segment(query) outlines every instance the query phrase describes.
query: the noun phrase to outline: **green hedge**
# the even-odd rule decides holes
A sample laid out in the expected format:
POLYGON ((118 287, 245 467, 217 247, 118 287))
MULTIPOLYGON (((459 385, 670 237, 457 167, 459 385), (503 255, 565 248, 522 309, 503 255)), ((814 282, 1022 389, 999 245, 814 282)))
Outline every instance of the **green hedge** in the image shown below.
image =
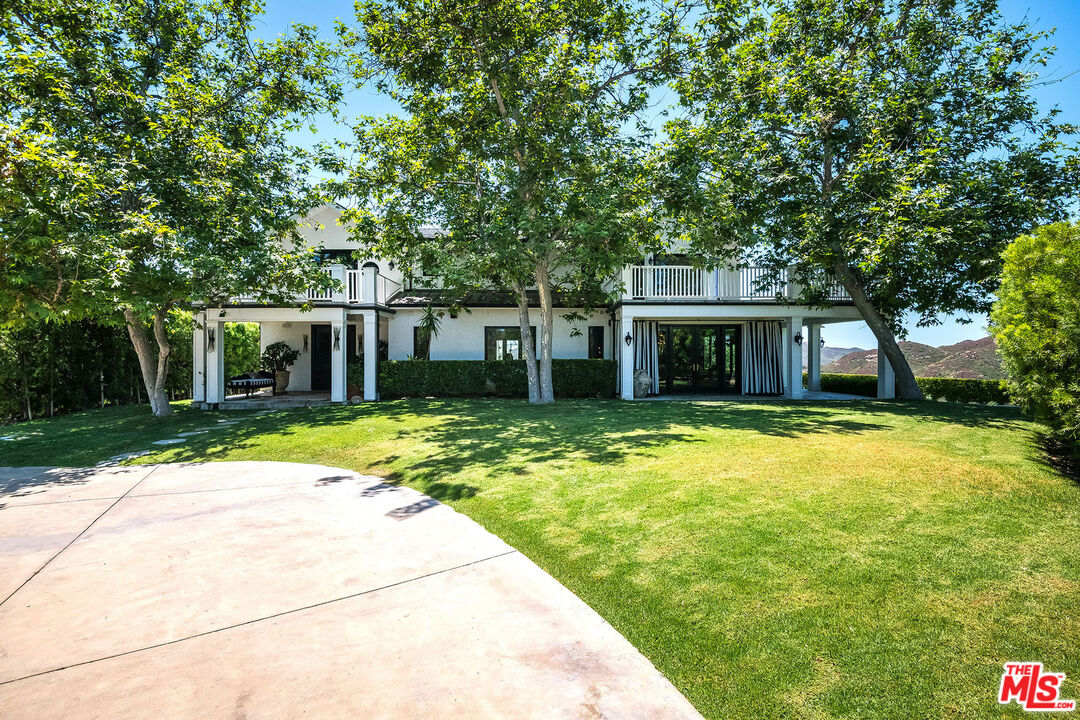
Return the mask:
MULTIPOLYGON (((1010 401, 1004 382, 999 380, 966 379, 958 378, 915 378, 926 398, 954 402, 997 404, 1006 404, 1010 401)), ((877 375, 872 375, 823 373, 821 377, 822 391, 876 397, 877 392, 877 375)))
POLYGON ((999 380, 968 379, 954 378, 917 378, 917 381, 925 396, 931 399, 955 402, 994 404, 1007 404, 1011 402, 1004 382, 999 380))
MULTIPOLYGON (((524 397, 528 394, 527 376, 524 361, 441 361, 407 360, 381 362, 379 370, 379 383, 380 395, 385 398, 428 396, 444 397, 471 396, 524 397)), ((615 362, 611 360, 587 359, 553 360, 552 375, 555 394, 559 397, 611 397, 615 395, 617 371, 615 362)))

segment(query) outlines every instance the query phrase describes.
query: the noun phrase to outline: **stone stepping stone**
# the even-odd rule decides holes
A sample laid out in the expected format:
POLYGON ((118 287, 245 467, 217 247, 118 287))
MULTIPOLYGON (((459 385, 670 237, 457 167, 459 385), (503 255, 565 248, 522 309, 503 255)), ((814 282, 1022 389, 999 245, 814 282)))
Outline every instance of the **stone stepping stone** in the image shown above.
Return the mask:
POLYGON ((171 445, 186 442, 185 438, 181 438, 171 438, 154 441, 150 444, 157 445, 171 445))

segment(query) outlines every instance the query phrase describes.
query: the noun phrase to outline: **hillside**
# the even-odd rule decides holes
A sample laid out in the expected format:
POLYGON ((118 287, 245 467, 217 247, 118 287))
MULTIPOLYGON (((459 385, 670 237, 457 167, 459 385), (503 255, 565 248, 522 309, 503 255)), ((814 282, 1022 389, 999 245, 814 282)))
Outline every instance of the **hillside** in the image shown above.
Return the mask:
MULTIPOLYGON (((857 352, 862 351, 862 348, 855 347, 845 348, 826 346, 821 349, 821 363, 823 367, 853 352, 857 352)), ((808 345, 805 341, 802 345, 802 353, 803 367, 806 368, 808 359, 808 345)))
MULTIPOLYGON (((967 340, 956 344, 938 347, 913 342, 901 341, 900 345, 917 377, 946 377, 988 379, 1001 379, 1003 374, 994 339, 990 336, 977 340, 967 340)), ((852 352, 823 367, 823 372, 873 375, 877 373, 877 349, 852 352)))

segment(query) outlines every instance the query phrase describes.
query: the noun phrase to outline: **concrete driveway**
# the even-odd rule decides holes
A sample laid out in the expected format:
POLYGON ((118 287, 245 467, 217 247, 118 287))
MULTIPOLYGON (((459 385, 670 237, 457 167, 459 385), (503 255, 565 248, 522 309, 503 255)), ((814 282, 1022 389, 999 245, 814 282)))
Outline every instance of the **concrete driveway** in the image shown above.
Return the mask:
POLYGON ((5 718, 407 718, 689 718, 700 716, 654 667, 592 610, 532 562, 464 516, 420 493, 340 469, 285 463, 212 463, 82 469, 0 468, 0 714, 5 718))

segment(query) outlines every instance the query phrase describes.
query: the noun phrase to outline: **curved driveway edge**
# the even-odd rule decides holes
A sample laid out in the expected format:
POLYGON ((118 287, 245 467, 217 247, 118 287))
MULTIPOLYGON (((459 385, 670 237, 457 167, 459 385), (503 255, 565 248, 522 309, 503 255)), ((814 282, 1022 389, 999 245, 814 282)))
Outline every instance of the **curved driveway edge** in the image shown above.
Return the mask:
POLYGON ((0 468, 0 699, 4 718, 453 718, 699 718, 698 713, 650 663, 595 612, 536 565, 466 517, 416 491, 340 469, 286 463, 232 462, 133 466, 88 469, 0 468))

